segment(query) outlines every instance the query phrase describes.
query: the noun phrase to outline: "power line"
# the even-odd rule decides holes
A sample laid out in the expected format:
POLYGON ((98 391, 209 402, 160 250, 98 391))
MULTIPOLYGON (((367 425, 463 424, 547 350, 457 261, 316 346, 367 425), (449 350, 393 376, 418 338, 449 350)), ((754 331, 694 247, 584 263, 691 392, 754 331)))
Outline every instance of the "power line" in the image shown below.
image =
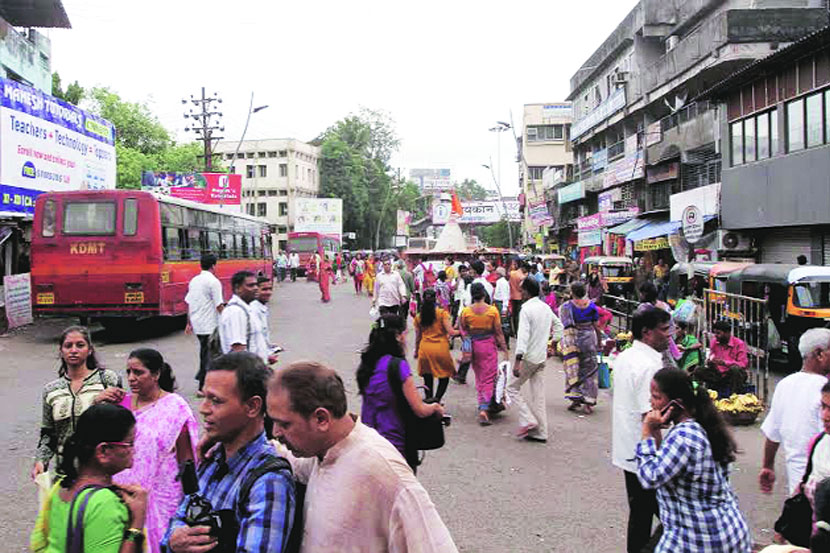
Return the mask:
POLYGON ((218 141, 224 138, 223 136, 214 136, 215 131, 224 132, 224 127, 220 123, 223 113, 213 110, 213 103, 223 103, 216 93, 210 97, 206 97, 205 87, 201 87, 201 98, 195 97, 191 94, 190 99, 182 99, 182 104, 192 103, 198 110, 194 112, 192 108, 187 112, 183 114, 185 119, 192 118, 196 124, 192 127, 184 127, 185 132, 193 131, 197 135, 195 139, 204 143, 204 154, 198 157, 205 158, 205 172, 211 172, 213 163, 213 148, 218 141))

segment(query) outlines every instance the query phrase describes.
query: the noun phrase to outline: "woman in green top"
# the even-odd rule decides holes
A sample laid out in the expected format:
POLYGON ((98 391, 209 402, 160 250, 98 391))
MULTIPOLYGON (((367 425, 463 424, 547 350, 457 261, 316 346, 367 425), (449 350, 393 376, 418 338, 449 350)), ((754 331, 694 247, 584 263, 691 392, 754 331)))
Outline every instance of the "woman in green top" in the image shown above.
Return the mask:
POLYGON ((133 461, 133 442, 135 435, 135 418, 129 410, 121 406, 102 403, 90 407, 78 419, 75 433, 65 442, 61 466, 63 477, 54 487, 41 508, 30 542, 31 550, 38 553, 137 553, 142 552, 147 493, 139 487, 127 485, 113 486, 112 476, 131 466, 133 461), (82 528, 82 543, 77 540, 78 531, 82 528))
POLYGON ((682 355, 678 363, 678 368, 688 372, 692 372, 700 366, 701 362, 700 352, 703 346, 692 334, 688 334, 689 324, 683 321, 675 321, 676 329, 675 337, 677 346, 682 355))

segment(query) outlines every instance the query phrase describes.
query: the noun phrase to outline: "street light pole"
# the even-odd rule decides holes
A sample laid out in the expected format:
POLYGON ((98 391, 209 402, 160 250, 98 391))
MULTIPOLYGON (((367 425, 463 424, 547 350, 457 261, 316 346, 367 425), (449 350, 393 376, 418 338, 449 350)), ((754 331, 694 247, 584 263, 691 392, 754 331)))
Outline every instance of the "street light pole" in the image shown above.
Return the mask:
POLYGON ((497 121, 495 126, 488 130, 497 133, 497 145, 498 167, 498 179, 492 167, 492 158, 489 165, 482 165, 489 169, 496 185, 497 191, 502 201, 503 207, 508 229, 510 248, 513 248, 512 228, 509 217, 505 200, 500 187, 501 177, 501 168, 502 164, 500 143, 501 145, 501 134, 513 128, 511 124, 503 121, 497 121))
MULTIPOLYGON (((238 158, 238 154, 240 150, 246 134, 252 114, 260 111, 268 107, 268 105, 258 106, 257 108, 253 108, 254 93, 252 91, 246 121, 242 134, 235 151, 234 155, 228 168, 227 174, 229 175, 234 172, 234 165, 238 158)), ((254 205, 256 205, 258 201, 258 197, 254 195, 254 205)), ((258 185, 256 178, 254 183, 258 185)), ((256 166, 254 166, 254 171, 256 171, 256 166)), ((254 209, 256 215, 256 207, 254 209)))
POLYGON ((490 170, 493 179, 496 186, 497 192, 501 200, 502 201, 505 219, 507 224, 509 241, 509 246, 512 250, 514 244, 513 240, 512 231, 509 214, 505 200, 500 187, 500 183, 497 181, 496 176, 492 168, 492 160, 490 160, 490 165, 482 164, 482 166, 490 170))

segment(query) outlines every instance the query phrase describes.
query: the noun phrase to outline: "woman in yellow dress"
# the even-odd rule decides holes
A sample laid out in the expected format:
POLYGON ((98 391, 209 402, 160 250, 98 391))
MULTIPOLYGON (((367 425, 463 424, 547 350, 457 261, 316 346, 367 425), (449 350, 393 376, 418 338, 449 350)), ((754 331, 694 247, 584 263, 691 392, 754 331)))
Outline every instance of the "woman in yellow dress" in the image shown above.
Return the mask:
POLYGON ((458 331, 452 327, 450 315, 446 310, 436 306, 436 293, 434 289, 427 289, 424 293, 420 312, 415 318, 416 341, 415 346, 415 357, 418 361, 418 370, 431 397, 434 392, 434 378, 438 379, 437 395, 434 396, 436 402, 440 402, 447 389, 449 378, 455 374, 455 365, 449 349, 449 337, 457 335, 458 331))
POLYGON ((363 281, 364 286, 370 298, 373 297, 376 271, 375 255, 370 254, 367 258, 365 264, 365 269, 363 281))

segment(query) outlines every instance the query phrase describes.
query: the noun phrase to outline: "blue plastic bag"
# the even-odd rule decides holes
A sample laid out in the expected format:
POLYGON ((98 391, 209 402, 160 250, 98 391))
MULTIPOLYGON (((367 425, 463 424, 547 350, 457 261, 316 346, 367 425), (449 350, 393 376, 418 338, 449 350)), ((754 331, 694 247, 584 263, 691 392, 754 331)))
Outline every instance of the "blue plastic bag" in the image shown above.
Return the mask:
POLYGON ((599 365, 598 374, 598 387, 601 389, 607 389, 611 388, 611 376, 609 367, 607 362, 602 361, 599 365))

